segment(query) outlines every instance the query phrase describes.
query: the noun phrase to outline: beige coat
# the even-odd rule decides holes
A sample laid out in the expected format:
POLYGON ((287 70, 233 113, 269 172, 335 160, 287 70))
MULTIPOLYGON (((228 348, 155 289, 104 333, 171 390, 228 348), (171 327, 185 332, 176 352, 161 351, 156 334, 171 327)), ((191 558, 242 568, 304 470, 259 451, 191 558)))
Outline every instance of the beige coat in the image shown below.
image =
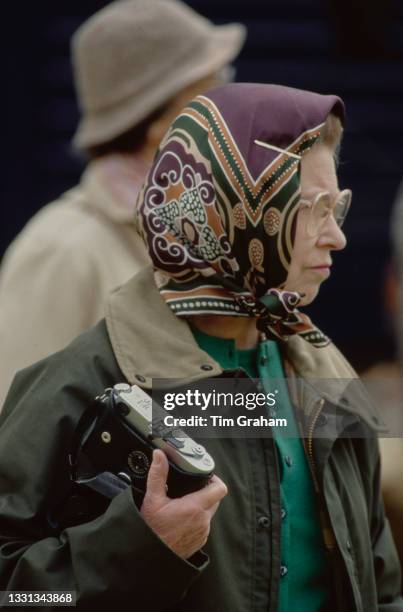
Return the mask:
POLYGON ((146 169, 139 161, 137 173, 131 165, 129 174, 126 162, 115 157, 107 162, 92 162, 84 173, 80 185, 39 211, 7 250, 0 271, 0 410, 15 372, 62 348, 76 336, 97 322, 103 315, 105 298, 113 288, 127 281, 148 259, 143 243, 135 231, 132 220, 137 188, 141 185, 146 169))

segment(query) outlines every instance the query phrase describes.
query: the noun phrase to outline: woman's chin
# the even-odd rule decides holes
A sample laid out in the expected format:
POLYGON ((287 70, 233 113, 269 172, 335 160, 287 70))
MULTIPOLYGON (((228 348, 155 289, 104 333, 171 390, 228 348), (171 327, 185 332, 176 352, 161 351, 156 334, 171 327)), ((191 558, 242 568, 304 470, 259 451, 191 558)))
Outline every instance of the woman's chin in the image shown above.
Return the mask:
POLYGON ((300 306, 306 306, 310 304, 314 301, 318 294, 319 293, 320 285, 314 285, 316 286, 311 286, 302 288, 298 290, 299 293, 304 295, 300 303, 300 306))

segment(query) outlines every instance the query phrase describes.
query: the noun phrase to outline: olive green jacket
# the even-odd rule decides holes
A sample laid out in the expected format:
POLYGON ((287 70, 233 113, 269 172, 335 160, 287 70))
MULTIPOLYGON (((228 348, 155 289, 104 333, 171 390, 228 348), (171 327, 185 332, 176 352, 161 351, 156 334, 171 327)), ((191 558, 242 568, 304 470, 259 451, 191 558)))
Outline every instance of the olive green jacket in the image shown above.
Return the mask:
MULTIPOLYGON (((53 509, 65 499, 70 486, 68 458, 75 426, 86 407, 103 389, 123 380, 150 389, 152 378, 180 378, 187 382, 224 374, 218 364, 198 347, 187 323, 173 315, 160 297, 148 269, 113 294, 106 309, 106 319, 78 338, 64 350, 17 374, 0 420, 0 590, 76 590, 80 609, 91 611, 105 604, 120 610, 195 612, 275 612, 277 605, 280 564, 280 498, 274 439, 239 439, 209 440, 205 443, 216 462, 216 471, 230 489, 215 516, 206 549, 187 562, 174 554, 143 521, 129 488, 114 498, 105 512, 91 521, 85 507, 81 523, 60 531, 51 519, 53 509)), ((314 430, 342 414, 348 426, 359 421, 362 428, 372 431, 382 429, 371 405, 353 393, 350 398, 320 394, 313 385, 294 385, 289 392, 308 425, 306 447, 321 505, 325 538, 335 578, 334 609, 345 612, 403 612, 403 601, 400 597, 400 570, 379 493, 379 457, 376 437, 349 438, 333 435, 317 439, 314 430)), ((315 350, 297 336, 287 343, 285 357, 289 374, 305 378, 351 378, 356 375, 334 346, 315 350)), ((224 372, 227 377, 243 372, 224 372)))

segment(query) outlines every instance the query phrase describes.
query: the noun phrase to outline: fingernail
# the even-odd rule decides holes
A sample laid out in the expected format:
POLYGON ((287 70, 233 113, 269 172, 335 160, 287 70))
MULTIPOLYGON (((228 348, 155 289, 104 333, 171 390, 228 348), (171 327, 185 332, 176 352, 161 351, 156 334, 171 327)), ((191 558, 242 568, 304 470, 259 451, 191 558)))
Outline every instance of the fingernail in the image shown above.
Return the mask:
POLYGON ((154 451, 153 454, 153 461, 156 466, 160 465, 161 461, 160 456, 158 452, 154 451))

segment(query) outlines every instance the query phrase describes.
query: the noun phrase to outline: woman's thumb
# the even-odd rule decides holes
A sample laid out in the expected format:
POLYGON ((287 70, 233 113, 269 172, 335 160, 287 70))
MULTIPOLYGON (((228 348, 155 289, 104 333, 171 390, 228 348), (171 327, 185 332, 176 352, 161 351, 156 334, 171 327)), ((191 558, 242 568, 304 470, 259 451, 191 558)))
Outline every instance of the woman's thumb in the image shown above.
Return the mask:
POLYGON ((168 475, 169 467, 168 461, 165 454, 162 450, 156 449, 153 453, 153 459, 148 473, 147 484, 147 493, 153 494, 155 496, 161 496, 166 497, 166 484, 168 475))

